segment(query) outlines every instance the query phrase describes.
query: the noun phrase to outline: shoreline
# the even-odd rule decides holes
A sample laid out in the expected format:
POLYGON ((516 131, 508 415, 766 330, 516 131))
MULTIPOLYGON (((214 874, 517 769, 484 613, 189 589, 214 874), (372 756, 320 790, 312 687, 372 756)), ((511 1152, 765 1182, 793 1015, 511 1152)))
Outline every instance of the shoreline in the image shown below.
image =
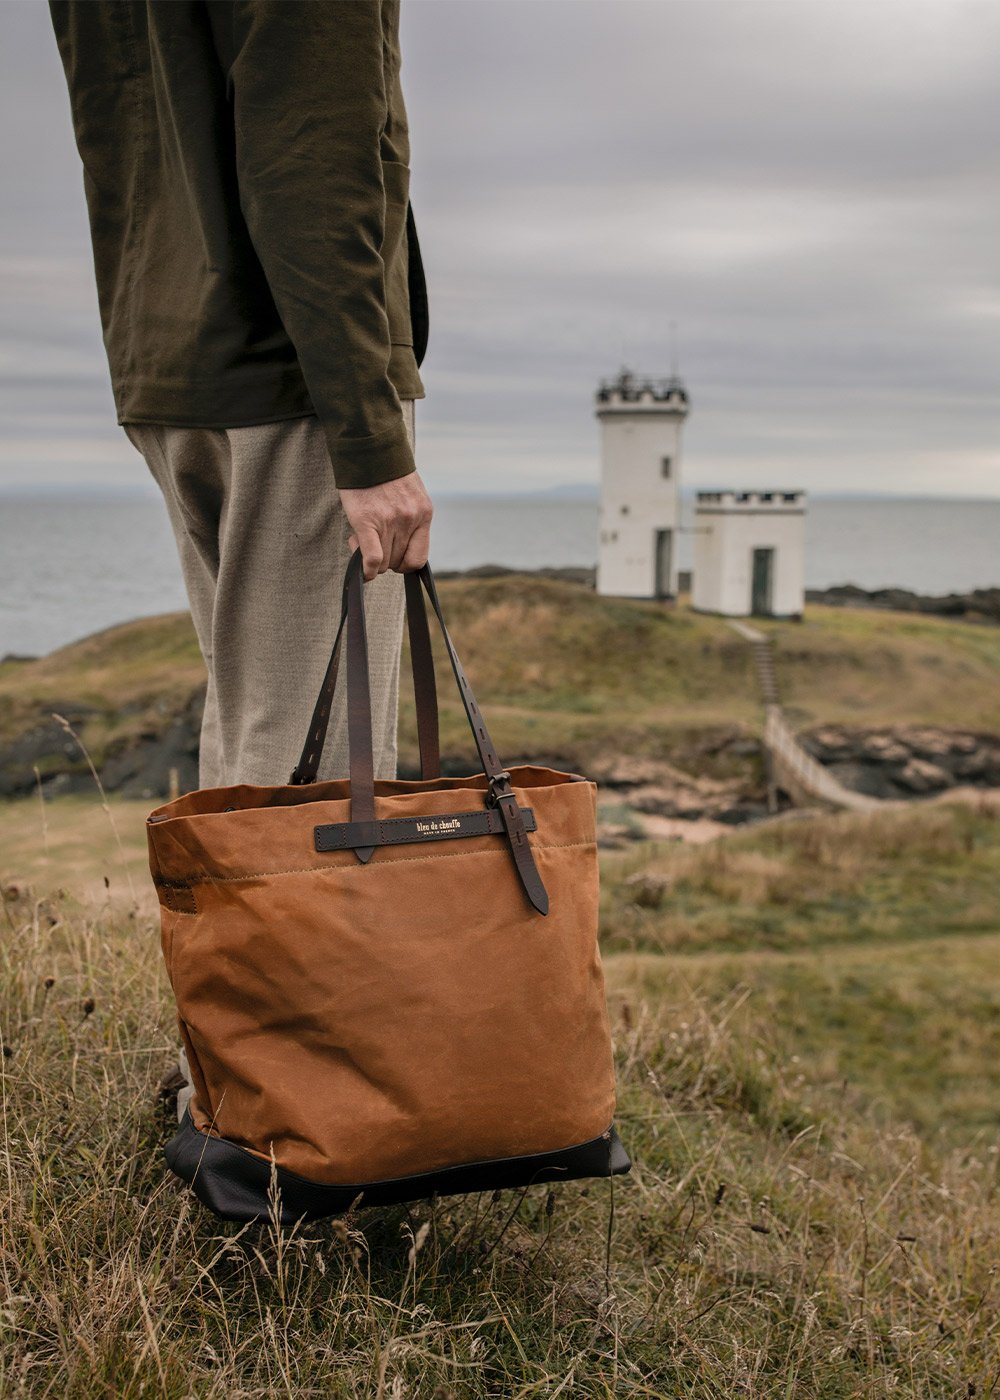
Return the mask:
MULTIPOLYGON (((852 583, 805 589, 806 605, 912 613, 989 626, 1000 626, 1000 585, 942 594, 924 594, 902 587, 867 589, 852 583)), ((572 565, 525 567, 488 562, 467 568, 435 570, 434 578, 441 581, 487 579, 518 576, 561 581, 595 591, 597 566, 572 565)), ((0 666, 36 662, 113 628, 162 615, 151 613, 123 619, 72 639, 46 652, 9 651, 0 656, 0 666)), ((690 589, 690 571, 681 571, 681 589, 677 596, 660 600, 666 607, 687 599, 690 589)), ((637 602, 658 600, 629 598, 637 602)))

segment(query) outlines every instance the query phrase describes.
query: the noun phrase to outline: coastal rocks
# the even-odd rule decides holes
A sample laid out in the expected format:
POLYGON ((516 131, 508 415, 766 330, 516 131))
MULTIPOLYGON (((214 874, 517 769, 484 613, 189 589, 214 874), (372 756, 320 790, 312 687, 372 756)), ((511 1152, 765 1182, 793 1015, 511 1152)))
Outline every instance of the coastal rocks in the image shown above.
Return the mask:
POLYGON ((190 791, 198 787, 198 732, 192 733, 190 725, 179 719, 160 735, 145 738, 138 744, 110 758, 104 766, 102 781, 107 790, 129 797, 158 799, 170 793, 173 772, 178 793, 190 791))
POLYGON ((193 692, 180 712, 170 718, 163 727, 143 730, 135 740, 120 745, 108 754, 102 769, 102 781, 107 789, 125 796, 155 800, 168 795, 174 782, 179 794, 198 787, 198 757, 205 688, 201 687, 193 692))
POLYGON ((854 730, 838 726, 829 726, 799 737, 805 749, 849 789, 884 799, 894 799, 932 796, 959 784, 986 788, 1000 786, 1000 738, 927 726, 871 731, 854 730))
POLYGON ((921 758, 911 758, 903 765, 896 779, 897 783, 906 790, 918 795, 935 792, 954 785, 954 777, 944 768, 921 758))
MULTIPOLYGON (((156 800, 168 795, 175 780, 179 793, 198 787, 198 748, 205 689, 196 690, 178 714, 165 717, 161 727, 149 726, 109 747, 96 764, 104 790, 124 796, 156 800)), ((40 781, 43 792, 48 796, 95 792, 95 783, 86 757, 76 740, 52 716, 53 711, 62 714, 79 734, 88 720, 102 718, 105 714, 95 707, 78 705, 60 707, 55 705, 25 732, 0 748, 0 797, 24 796, 34 790, 40 781)))
POLYGON ((641 815, 692 821, 707 820, 731 824, 752 820, 766 814, 766 804, 756 793, 748 793, 746 779, 718 779, 685 772, 662 760, 621 755, 590 762, 588 775, 606 791, 615 791, 631 811, 641 815))
POLYGON ((630 789, 663 781, 666 775, 676 776, 677 770, 660 760, 623 754, 615 754, 590 763, 588 775, 596 782, 613 788, 630 789))
POLYGON ((942 595, 922 595, 906 589, 896 588, 866 590, 854 585, 848 584, 822 589, 811 589, 806 592, 807 602, 854 608, 864 607, 896 611, 921 613, 983 623, 1000 624, 1000 588, 975 589, 967 593, 942 595))
POLYGON ((60 708, 57 704, 27 730, 12 741, 0 747, 0 797, 18 796, 34 790, 40 777, 43 786, 60 776, 63 780, 60 791, 80 791, 86 784, 93 785, 85 757, 73 737, 52 715, 53 711, 62 714, 76 730, 97 712, 94 708, 77 704, 60 708))
POLYGON ((439 581, 457 578, 495 578, 515 574, 525 574, 579 584, 592 589, 596 587, 596 568, 591 566, 544 566, 533 569, 525 569, 491 563, 488 563, 466 569, 450 570, 435 570, 435 579, 439 581))

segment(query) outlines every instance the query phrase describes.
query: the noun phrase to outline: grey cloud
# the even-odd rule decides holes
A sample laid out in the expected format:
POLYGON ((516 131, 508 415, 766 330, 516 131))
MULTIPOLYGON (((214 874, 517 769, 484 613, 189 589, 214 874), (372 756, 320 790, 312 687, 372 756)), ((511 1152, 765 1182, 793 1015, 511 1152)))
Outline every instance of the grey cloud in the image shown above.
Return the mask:
MULTIPOLYGON (((692 395, 685 468, 689 482, 1000 494, 1000 458, 997 132, 1000 128, 1000 10, 993 4, 882 0, 876 5, 758 0, 403 0, 403 76, 413 138, 413 198, 431 290, 431 343, 423 374, 429 397, 418 406, 418 456, 431 489, 529 487, 597 476, 592 388, 624 358, 655 374, 669 371, 670 322, 677 322, 681 368, 692 395)), ((76 480, 134 478, 136 455, 114 425, 90 271, 82 190, 58 60, 42 0, 1 5, 0 118, 9 138, 1 170, 9 194, 0 225, 0 405, 6 449, 0 479, 21 478, 33 418, 46 445, 34 469, 76 480)))

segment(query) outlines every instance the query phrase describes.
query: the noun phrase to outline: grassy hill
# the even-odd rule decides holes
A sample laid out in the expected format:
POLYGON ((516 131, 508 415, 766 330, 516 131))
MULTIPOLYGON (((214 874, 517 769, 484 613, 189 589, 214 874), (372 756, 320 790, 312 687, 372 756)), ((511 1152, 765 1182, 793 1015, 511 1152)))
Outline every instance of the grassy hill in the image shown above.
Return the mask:
MULTIPOLYGON (((440 590, 448 625, 504 758, 551 755, 577 767, 610 750, 658 757, 713 772, 704 738, 733 728, 757 731, 759 712, 747 645, 720 619, 645 601, 604 598, 574 583, 514 574, 500 578, 462 578, 443 581, 440 590)), ((1000 629, 916 615, 811 606, 803 623, 764 623, 775 634, 780 685, 795 724, 840 722, 858 725, 935 724, 1000 734, 1000 629)), ((0 743, 14 738, 42 716, 82 705, 82 736, 97 760, 115 743, 163 728, 204 681, 202 663, 187 613, 126 622, 34 661, 0 664, 0 743)), ((443 647, 436 638, 444 754, 460 762, 472 758, 472 747, 443 647)), ((400 759, 415 763, 418 751, 408 683, 403 682, 400 759)))
POLYGON ((1000 1208, 1000 923, 996 902, 1000 814, 986 801, 785 819, 698 850, 653 842, 602 854, 602 931, 620 1084, 619 1126, 636 1166, 617 1184, 583 1183, 374 1212, 286 1232, 219 1223, 167 1174, 159 1150, 171 1127, 156 1102, 156 1084, 174 1054, 173 1014, 141 852, 143 803, 50 802, 12 802, 0 811, 6 937, 0 943, 4 1144, 0 1391, 6 1397, 412 1397, 416 1400, 647 1396, 670 1400, 988 1397, 1000 1387, 1000 1318, 995 1299, 1000 1208))
MULTIPOLYGON (((335 1400, 542 1400, 644 1396, 662 1399, 951 1400, 1000 1394, 1000 1317, 996 1305, 1000 1194, 1000 804, 988 797, 838 815, 794 814, 699 848, 649 840, 602 853, 601 931, 619 1069, 619 1127, 636 1163, 628 1179, 416 1205, 283 1232, 223 1224, 192 1202, 160 1157, 170 1127, 156 1090, 175 1053, 174 1012, 160 953, 142 822, 150 802, 99 801, 95 795, 0 804, 0 1024, 3 1119, 0 1395, 28 1397, 331 1397, 335 1400)), ((442 582, 445 613, 503 756, 551 755, 579 765, 610 751, 712 763, 706 736, 759 727, 747 646, 721 621, 650 603, 603 599, 572 583, 523 577, 442 582)), ((802 624, 774 623, 781 687, 797 724, 936 724, 1000 734, 1000 630, 918 616, 811 607, 802 624)), ((186 614, 126 623, 33 662, 0 665, 0 742, 50 712, 76 710, 93 751, 163 725, 203 683, 201 660, 186 614)), ((443 649, 437 645, 445 753, 471 764, 472 749, 443 649)), ((403 753, 416 754, 410 699, 404 688, 403 753)))

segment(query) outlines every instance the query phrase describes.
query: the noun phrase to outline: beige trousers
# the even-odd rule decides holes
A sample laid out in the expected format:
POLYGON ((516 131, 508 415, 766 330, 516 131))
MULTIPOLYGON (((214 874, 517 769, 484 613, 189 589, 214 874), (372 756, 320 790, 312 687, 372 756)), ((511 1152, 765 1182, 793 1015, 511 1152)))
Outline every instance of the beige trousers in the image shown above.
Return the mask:
MULTIPOLYGON (((329 657, 339 618, 343 577, 350 554, 348 521, 344 515, 319 420, 311 416, 265 424, 221 429, 133 423, 122 425, 162 490, 175 538, 194 625, 209 676, 201 731, 199 787, 285 783, 298 760, 329 657)), ((404 575, 388 570, 364 585, 365 611, 371 674, 375 776, 396 777, 399 667, 405 608, 404 575)), ((317 777, 347 777, 349 765, 346 719, 345 671, 340 669, 326 744, 317 777)), ((414 445, 414 399, 402 401, 409 440, 414 445)))

